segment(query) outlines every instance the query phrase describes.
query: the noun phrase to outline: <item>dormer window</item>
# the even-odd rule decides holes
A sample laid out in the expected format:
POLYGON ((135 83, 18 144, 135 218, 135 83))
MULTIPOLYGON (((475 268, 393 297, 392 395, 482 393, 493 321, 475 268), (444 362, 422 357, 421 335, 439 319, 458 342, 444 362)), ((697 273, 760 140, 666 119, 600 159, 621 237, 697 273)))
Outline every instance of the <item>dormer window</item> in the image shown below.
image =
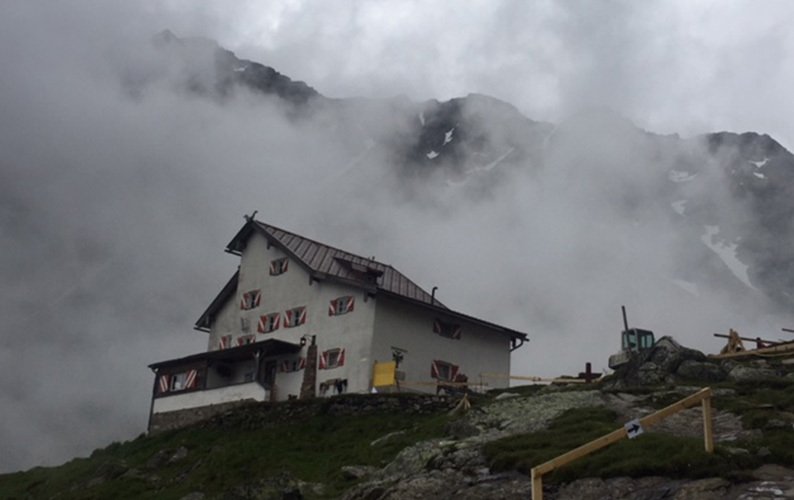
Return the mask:
POLYGON ((306 320, 306 307, 298 307, 286 311, 284 315, 284 327, 287 328, 295 327, 303 324, 306 320))
POLYGON ((288 268, 288 263, 289 261, 287 257, 276 259, 270 262, 269 274, 272 276, 276 276, 282 274, 286 272, 288 268))
POLYGON ((433 326, 433 332, 441 336, 453 339, 461 339, 461 325, 445 321, 439 319, 435 319, 433 326))
POLYGON ((261 301, 261 290, 252 290, 243 294, 241 298, 240 305, 241 310, 249 310, 259 306, 261 301))
POLYGON ((260 333, 268 333, 276 330, 279 328, 280 318, 281 314, 277 312, 261 316, 258 323, 257 330, 260 333))
POLYGON ((335 316, 345 314, 353 311, 354 307, 354 298, 351 296, 343 296, 337 298, 330 301, 329 310, 328 312, 329 316, 335 316))

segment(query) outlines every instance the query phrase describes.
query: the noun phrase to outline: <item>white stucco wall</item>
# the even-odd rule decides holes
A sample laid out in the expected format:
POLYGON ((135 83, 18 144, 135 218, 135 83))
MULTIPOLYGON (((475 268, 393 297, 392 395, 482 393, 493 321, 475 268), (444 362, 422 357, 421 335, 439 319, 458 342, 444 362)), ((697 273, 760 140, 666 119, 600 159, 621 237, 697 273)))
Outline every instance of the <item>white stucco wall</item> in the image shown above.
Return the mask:
MULTIPOLYGON (((318 384, 329 379, 339 378, 348 379, 348 392, 364 392, 368 390, 372 361, 370 356, 371 339, 375 318, 375 302, 360 289, 324 281, 309 283, 309 273, 297 261, 290 259, 287 272, 277 276, 270 276, 269 271, 270 261, 287 256, 273 245, 268 250, 266 237, 254 233, 242 254, 237 293, 222 308, 211 327, 207 350, 217 350, 220 336, 232 334, 232 346, 236 346, 236 338, 243 335, 255 335, 255 340, 277 339, 299 344, 302 335, 315 335, 319 352, 335 348, 345 348, 345 363, 342 367, 317 371, 318 384), (338 316, 328 316, 329 301, 349 294, 355 298, 354 311, 338 316), (281 314, 281 323, 279 329, 271 333, 263 334, 257 332, 257 324, 260 316, 277 312, 281 314), (300 326, 289 328, 283 327, 285 310, 305 306, 307 311, 306 322, 300 326), (262 291, 260 306, 247 311, 240 310, 239 304, 243 293, 258 289, 262 291), (250 332, 242 332, 240 320, 241 316, 249 319, 250 332)), ((278 399, 286 399, 288 394, 299 394, 303 370, 291 373, 279 372, 276 377, 276 393, 278 399)), ((299 356, 307 355, 304 347, 299 356)))
POLYGON ((255 382, 228 386, 214 389, 176 394, 154 399, 153 413, 159 413, 205 406, 249 399, 257 401, 268 401, 268 393, 262 386, 255 382))
MULTIPOLYGON (((392 346, 407 350, 399 369, 405 372, 407 382, 431 382, 431 361, 441 360, 460 366, 459 372, 468 376, 470 384, 480 381, 480 372, 510 373, 510 344, 507 335, 455 318, 448 318, 429 310, 390 298, 379 297, 375 320, 375 332, 372 355, 373 359, 379 361, 392 361, 392 346), (460 340, 443 337, 433 332, 433 322, 437 318, 460 324, 462 331, 460 340)), ((486 379, 489 388, 508 387, 508 379, 486 379)), ((435 392, 435 386, 412 386, 406 385, 412 389, 428 392, 435 392)))

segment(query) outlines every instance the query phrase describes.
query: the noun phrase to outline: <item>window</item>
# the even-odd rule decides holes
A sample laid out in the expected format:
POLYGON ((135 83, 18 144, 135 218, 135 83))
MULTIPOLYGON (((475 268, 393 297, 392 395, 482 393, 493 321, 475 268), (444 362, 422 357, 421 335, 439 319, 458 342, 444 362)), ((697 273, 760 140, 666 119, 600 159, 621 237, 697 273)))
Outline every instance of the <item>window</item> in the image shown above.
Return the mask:
POLYGON ((284 372, 293 372, 301 370, 305 368, 305 358, 302 357, 298 358, 286 360, 281 361, 279 367, 279 371, 284 372))
POLYGON ((344 365, 345 357, 345 349, 336 348, 325 351, 320 354, 319 365, 318 369, 330 369, 340 367, 344 365))
POLYGON ((249 310, 259 306, 261 299, 261 290, 253 290, 247 292, 243 294, 241 298, 240 305, 241 310, 249 310))
POLYGON ((431 363, 431 377, 440 381, 454 381, 459 369, 458 366, 445 361, 437 360, 433 360, 431 363))
POLYGON ((288 268, 288 257, 276 259, 270 262, 270 267, 269 272, 271 276, 276 276, 282 274, 286 272, 288 268))
POLYGON ((328 314, 331 316, 341 315, 353 311, 354 305, 354 298, 351 296, 343 296, 332 300, 330 302, 328 314))
POLYGON ((229 348, 231 345, 231 340, 232 336, 230 335, 223 335, 225 336, 220 337, 218 347, 220 350, 229 348))
POLYGON ((158 386, 159 393, 174 392, 197 388, 199 375, 198 370, 194 369, 183 372, 159 375, 158 386))
POLYGON ((245 335, 243 336, 237 337, 236 342, 237 342, 237 346, 241 346, 253 343, 254 341, 254 335, 245 335))
POLYGON ((261 316, 258 323, 257 330, 260 333, 268 333, 276 330, 279 328, 280 318, 280 313, 276 312, 261 316))
POLYGON ((303 324, 306 320, 306 307, 298 307, 286 311, 284 315, 285 316, 284 323, 284 327, 287 328, 295 327, 303 324))
POLYGON ((443 321, 439 319, 435 319, 433 326, 433 331, 441 336, 454 339, 461 339, 461 325, 449 322, 443 321))
POLYGON ((244 332, 249 332, 250 330, 250 322, 249 318, 245 317, 241 317, 240 319, 241 331, 244 332))

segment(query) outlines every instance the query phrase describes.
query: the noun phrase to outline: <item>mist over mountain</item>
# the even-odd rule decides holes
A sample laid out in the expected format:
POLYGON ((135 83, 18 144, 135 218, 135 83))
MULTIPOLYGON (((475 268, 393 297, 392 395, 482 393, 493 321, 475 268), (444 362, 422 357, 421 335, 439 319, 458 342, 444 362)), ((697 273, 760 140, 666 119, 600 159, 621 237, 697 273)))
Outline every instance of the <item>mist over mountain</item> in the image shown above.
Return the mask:
POLYGON ((429 178, 436 187, 462 186, 474 204, 481 196, 500 197, 500 182, 507 182, 516 171, 538 178, 547 170, 564 177, 559 180, 570 185, 595 181, 599 189, 587 195, 598 198, 610 211, 641 226, 662 223, 681 248, 672 258, 669 279, 685 293, 698 297, 700 288, 716 288, 739 296, 758 295, 759 304, 769 300, 784 308, 794 297, 794 197, 794 156, 771 137, 754 132, 715 132, 684 139, 676 135, 661 135, 639 129, 626 119, 607 109, 586 110, 558 124, 532 121, 508 103, 478 93, 445 101, 413 102, 406 98, 382 99, 328 99, 304 82, 294 81, 269 66, 239 58, 213 42, 202 39, 180 39, 167 30, 155 37, 155 45, 180 65, 179 85, 197 94, 223 101, 240 88, 268 97, 277 97, 291 118, 299 122, 316 120, 329 126, 329 136, 354 148, 365 143, 365 154, 385 159, 417 203, 433 203, 433 193, 413 193, 413 183, 424 184, 429 178), (213 69, 197 64, 196 60, 215 60, 213 69), (374 118, 386 114, 387 121, 374 118))

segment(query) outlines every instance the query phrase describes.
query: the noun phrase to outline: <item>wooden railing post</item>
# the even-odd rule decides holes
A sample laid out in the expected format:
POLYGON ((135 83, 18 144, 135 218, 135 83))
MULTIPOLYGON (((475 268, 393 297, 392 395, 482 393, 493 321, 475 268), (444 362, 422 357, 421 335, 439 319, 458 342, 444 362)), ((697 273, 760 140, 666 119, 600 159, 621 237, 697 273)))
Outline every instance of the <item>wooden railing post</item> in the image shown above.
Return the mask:
POLYGON ((714 445, 712 424, 711 397, 707 397, 702 400, 702 406, 704 430, 705 451, 708 453, 713 453, 714 449, 714 445))
POLYGON ((532 493, 531 500, 542 500, 543 498, 542 474, 536 474, 534 467, 531 471, 531 479, 532 493))

